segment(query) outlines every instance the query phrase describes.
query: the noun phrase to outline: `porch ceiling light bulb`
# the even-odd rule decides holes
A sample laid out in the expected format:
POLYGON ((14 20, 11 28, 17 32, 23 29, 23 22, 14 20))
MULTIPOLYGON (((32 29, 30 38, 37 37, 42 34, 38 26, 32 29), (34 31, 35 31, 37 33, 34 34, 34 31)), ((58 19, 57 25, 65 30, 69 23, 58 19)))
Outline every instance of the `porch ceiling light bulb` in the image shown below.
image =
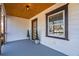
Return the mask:
POLYGON ((28 5, 26 5, 26 10, 29 10, 30 8, 30 6, 28 5))

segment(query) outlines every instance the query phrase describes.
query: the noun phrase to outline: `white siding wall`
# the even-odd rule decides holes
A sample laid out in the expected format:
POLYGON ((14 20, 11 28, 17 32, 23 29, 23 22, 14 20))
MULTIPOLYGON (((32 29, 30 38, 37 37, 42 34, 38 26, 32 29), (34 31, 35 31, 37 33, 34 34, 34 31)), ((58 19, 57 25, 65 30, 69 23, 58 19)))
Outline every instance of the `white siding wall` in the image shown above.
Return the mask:
POLYGON ((30 19, 29 23, 30 21, 30 28, 29 28, 31 32, 31 20, 37 18, 38 18, 38 31, 40 36, 41 44, 43 44, 49 47, 59 51, 68 55, 79 55, 79 7, 78 9, 79 5, 79 4, 69 4, 68 9, 69 13, 68 14, 69 19, 68 20, 69 24, 68 27, 69 25, 68 31, 69 29, 69 41, 59 39, 47 37, 45 35, 46 31, 45 33, 46 29, 46 24, 45 26, 46 19, 45 14, 50 11, 55 9, 65 4, 54 4, 56 5, 52 6, 39 14, 30 19))
POLYGON ((8 42, 18 40, 27 39, 27 31, 29 26, 28 25, 28 21, 30 20, 26 19, 12 16, 8 16, 6 17, 7 21, 7 26, 6 30, 7 34, 7 40, 6 41, 8 42))

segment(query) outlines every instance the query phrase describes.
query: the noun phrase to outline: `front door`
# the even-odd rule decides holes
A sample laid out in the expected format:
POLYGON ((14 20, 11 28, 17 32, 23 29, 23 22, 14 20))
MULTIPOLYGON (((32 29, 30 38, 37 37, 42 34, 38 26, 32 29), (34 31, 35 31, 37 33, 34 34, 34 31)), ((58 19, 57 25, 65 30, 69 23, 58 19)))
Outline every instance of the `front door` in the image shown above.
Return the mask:
POLYGON ((33 20, 32 21, 32 40, 36 40, 37 38, 37 18, 33 20))

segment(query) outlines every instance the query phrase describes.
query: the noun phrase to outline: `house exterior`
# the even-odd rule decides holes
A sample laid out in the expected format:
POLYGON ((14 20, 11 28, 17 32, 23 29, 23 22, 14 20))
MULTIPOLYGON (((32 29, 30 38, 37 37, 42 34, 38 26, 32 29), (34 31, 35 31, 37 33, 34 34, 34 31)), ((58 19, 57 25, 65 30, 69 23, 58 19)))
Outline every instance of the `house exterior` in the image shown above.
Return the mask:
MULTIPOLYGON (((56 4, 52 5, 44 10, 38 13, 30 18, 27 18, 27 15, 25 19, 25 16, 24 18, 19 16, 19 17, 15 15, 13 16, 14 15, 10 15, 11 10, 10 12, 8 12, 8 8, 7 8, 6 4, 3 4, 4 8, 3 6, 3 13, 2 13, 5 17, 6 22, 4 23, 6 23, 5 28, 6 26, 5 30, 6 28, 5 32, 7 33, 5 36, 5 42, 10 42, 18 40, 22 40, 26 39, 24 40, 28 39, 27 34, 27 30, 29 30, 30 39, 32 42, 32 21, 37 18, 37 29, 40 41, 40 44, 42 44, 52 49, 54 49, 63 53, 70 56, 79 56, 79 25, 78 27, 79 23, 79 19, 78 21, 79 17, 79 10, 78 6, 79 8, 79 3, 69 3, 68 6, 68 23, 65 25, 68 25, 68 31, 67 29, 68 35, 68 40, 63 40, 58 38, 48 37, 46 35, 46 14, 63 6, 67 4, 63 3, 54 3, 56 4)), ((16 13, 15 11, 14 13, 16 13)))

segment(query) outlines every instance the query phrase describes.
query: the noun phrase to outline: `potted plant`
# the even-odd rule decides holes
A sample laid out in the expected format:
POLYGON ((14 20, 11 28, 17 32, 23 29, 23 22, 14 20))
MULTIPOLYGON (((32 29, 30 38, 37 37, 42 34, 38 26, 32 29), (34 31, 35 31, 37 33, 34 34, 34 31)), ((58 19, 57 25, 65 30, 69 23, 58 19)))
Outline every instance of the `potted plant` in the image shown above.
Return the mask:
POLYGON ((37 35, 36 36, 35 43, 38 44, 40 43, 39 36, 38 38, 38 33, 36 32, 37 35))
POLYGON ((29 30, 27 30, 27 37, 30 41, 30 37, 29 30))

